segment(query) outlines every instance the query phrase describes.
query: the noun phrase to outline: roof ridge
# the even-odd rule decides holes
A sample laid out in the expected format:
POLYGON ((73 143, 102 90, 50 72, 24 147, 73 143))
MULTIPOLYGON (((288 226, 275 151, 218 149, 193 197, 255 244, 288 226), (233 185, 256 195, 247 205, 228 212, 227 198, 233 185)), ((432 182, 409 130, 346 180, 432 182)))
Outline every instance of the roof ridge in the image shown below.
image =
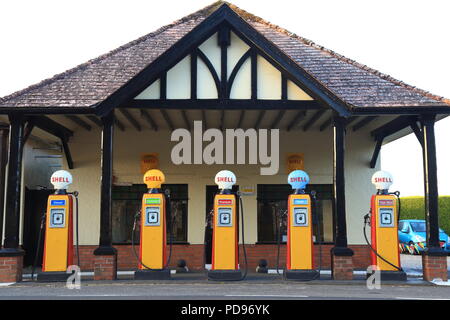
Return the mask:
POLYGON ((255 22, 263 24, 278 32, 283 33, 290 37, 301 41, 305 44, 327 53, 336 58, 370 73, 392 83, 413 91, 427 97, 450 105, 450 99, 442 96, 436 95, 426 90, 410 85, 387 74, 379 71, 336 52, 318 44, 311 40, 303 37, 282 27, 272 23, 260 17, 246 11, 226 1, 221 1, 227 4, 235 11, 245 19, 255 22))
POLYGON ((80 71, 91 65, 99 62, 115 54, 138 44, 167 30, 183 23, 205 15, 205 13, 208 15, 215 11, 216 7, 223 5, 224 1, 219 0, 205 7, 179 19, 172 22, 138 38, 105 53, 95 58, 89 60, 65 71, 54 75, 37 83, 31 85, 21 90, 12 93, 3 97, 0 97, 0 102, 2 103, 27 93, 32 90, 40 88, 57 80, 61 79, 78 71, 80 71))

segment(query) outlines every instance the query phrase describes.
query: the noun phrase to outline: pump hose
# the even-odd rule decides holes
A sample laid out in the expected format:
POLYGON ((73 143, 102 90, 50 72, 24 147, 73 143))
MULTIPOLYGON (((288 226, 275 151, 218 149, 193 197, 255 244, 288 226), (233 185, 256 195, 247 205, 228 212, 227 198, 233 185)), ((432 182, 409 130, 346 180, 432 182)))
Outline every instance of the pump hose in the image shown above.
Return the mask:
MULTIPOLYGON (((366 242, 369 247, 374 254, 382 260, 391 266, 400 271, 404 271, 403 270, 402 268, 395 265, 380 255, 373 247, 369 241, 366 233, 366 229, 368 217, 370 214, 369 212, 364 218, 363 234, 366 242)), ((399 197, 400 193, 401 192, 397 191, 393 193, 391 194, 393 194, 397 197, 399 205, 397 221, 398 220, 399 222, 400 218, 401 208, 400 195, 399 197)))
POLYGON ((44 212, 41 217, 41 221, 40 226, 38 237, 38 243, 34 261, 33 264, 31 274, 31 280, 34 280, 34 275, 36 267, 38 261, 39 253, 41 249, 42 231, 45 225, 46 216, 46 212, 44 212))
POLYGON ((238 191, 237 195, 239 199, 240 208, 241 214, 241 229, 242 243, 242 247, 244 256, 245 266, 244 273, 240 280, 240 281, 244 280, 247 276, 248 272, 248 263, 246 249, 245 245, 244 220, 244 214, 243 203, 242 198, 240 193, 238 191))
POLYGON ((81 268, 80 262, 79 245, 79 209, 78 194, 80 194, 76 191, 75 190, 72 194, 74 195, 76 204, 76 243, 77 261, 77 266, 81 268))
MULTIPOLYGON (((161 271, 165 269, 169 266, 171 258, 172 252, 172 248, 173 228, 172 223, 171 210, 170 201, 167 201, 168 205, 168 211, 170 218, 169 225, 169 254, 165 264, 162 269, 153 269, 149 267, 145 264, 143 262, 140 258, 136 251, 135 244, 135 239, 134 235, 136 230, 137 220, 140 216, 139 212, 135 215, 131 239, 132 245, 132 250, 134 254, 135 257, 139 263, 147 269, 153 271, 161 271)), ((170 199, 170 197, 166 194, 167 198, 170 199)))

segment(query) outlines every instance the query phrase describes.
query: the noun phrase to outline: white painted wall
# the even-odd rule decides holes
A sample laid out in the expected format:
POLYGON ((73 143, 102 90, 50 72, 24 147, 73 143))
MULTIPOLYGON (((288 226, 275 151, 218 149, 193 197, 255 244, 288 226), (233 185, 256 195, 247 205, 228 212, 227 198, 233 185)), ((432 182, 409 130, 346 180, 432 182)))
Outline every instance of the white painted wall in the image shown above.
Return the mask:
MULTIPOLYGON (((255 186, 259 184, 282 184, 286 182, 285 159, 287 153, 300 152, 305 154, 305 169, 311 177, 311 184, 332 184, 332 137, 331 130, 320 132, 313 130, 306 132, 300 131, 280 132, 280 170, 277 176, 260 176, 259 171, 260 165, 173 165, 170 158, 170 150, 176 143, 170 141, 170 131, 155 131, 145 130, 138 132, 128 128, 124 133, 116 129, 115 138, 114 163, 114 175, 118 183, 142 183, 142 176, 140 172, 140 153, 158 152, 160 159, 160 169, 166 174, 166 183, 187 183, 189 187, 188 226, 188 241, 192 244, 203 243, 204 227, 206 185, 213 185, 214 176, 220 169, 228 169, 234 171, 237 177, 237 183, 242 186, 255 186)), ((71 172, 74 178, 74 182, 70 189, 80 191, 80 244, 97 244, 99 235, 100 183, 100 130, 78 131, 70 144, 76 167, 71 172)), ((374 191, 369 179, 375 170, 370 170, 368 166, 374 145, 366 133, 356 134, 349 132, 347 141, 346 166, 346 177, 347 227, 349 244, 363 244, 362 227, 362 218, 369 208, 371 195, 374 191)), ((257 204, 256 195, 244 197, 246 242, 253 243, 257 240, 257 204)))

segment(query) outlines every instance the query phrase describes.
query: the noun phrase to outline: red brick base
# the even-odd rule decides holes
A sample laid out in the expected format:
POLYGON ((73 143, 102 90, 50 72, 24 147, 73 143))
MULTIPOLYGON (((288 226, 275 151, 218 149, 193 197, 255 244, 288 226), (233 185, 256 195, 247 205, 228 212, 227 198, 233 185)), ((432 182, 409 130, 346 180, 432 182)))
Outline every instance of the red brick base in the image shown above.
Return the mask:
POLYGON ((332 273, 332 278, 335 280, 352 280, 353 278, 353 271, 354 267, 353 262, 353 256, 341 256, 333 255, 332 258, 332 265, 331 269, 332 273))
POLYGON ((117 280, 117 255, 98 255, 94 257, 94 280, 117 280))
MULTIPOLYGON (((204 270, 204 247, 202 244, 190 245, 178 244, 173 246, 170 267, 175 267, 178 260, 183 259, 187 262, 188 269, 196 271, 204 270)), ((277 245, 271 244, 250 244, 246 246, 248 262, 248 267, 250 271, 255 271, 260 259, 265 259, 268 263, 268 267, 271 269, 276 267, 277 255, 277 245)), ((137 262, 130 245, 116 245, 117 253, 117 266, 118 270, 129 270, 137 268, 137 262)), ((353 259, 353 269, 365 269, 371 264, 369 248, 365 245, 350 245, 349 247, 353 250, 354 254, 353 259)), ((80 246, 80 259, 82 271, 94 270, 94 257, 93 252, 98 246, 80 246)), ((331 263, 330 250, 334 245, 322 245, 321 251, 322 253, 321 265, 322 269, 331 269, 331 263)), ((286 245, 280 246, 280 254, 279 265, 281 269, 285 266, 286 256, 286 245)), ((319 251, 319 245, 314 245, 314 267, 318 269, 320 260, 319 251)), ((240 263, 243 268, 244 263, 242 245, 240 248, 240 263)), ((139 252, 139 246, 136 246, 136 251, 139 252)), ((76 254, 73 260, 76 261, 76 254)), ((169 248, 166 249, 168 254, 169 248)))
POLYGON ((448 281, 447 264, 447 256, 435 256, 423 254, 422 257, 423 279, 427 281, 431 281, 438 278, 444 281, 448 281))
POLYGON ((24 256, 12 256, 10 257, 0 257, 0 283, 18 282, 22 281, 23 257, 24 256))

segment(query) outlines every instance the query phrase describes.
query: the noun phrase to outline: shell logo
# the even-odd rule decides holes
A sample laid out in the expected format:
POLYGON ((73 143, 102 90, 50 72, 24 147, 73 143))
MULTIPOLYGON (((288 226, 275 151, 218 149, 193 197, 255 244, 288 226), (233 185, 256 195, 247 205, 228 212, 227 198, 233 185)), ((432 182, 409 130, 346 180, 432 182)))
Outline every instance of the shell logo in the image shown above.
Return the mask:
POLYGON ((160 170, 156 169, 153 169, 148 171, 144 174, 143 181, 146 184, 149 189, 160 188, 161 186, 165 181, 165 177, 164 175, 160 170))
POLYGON ((304 171, 300 170, 296 170, 291 172, 288 176, 288 183, 291 185, 292 189, 305 189, 310 180, 309 175, 304 171))
POLYGON ((375 186, 377 190, 388 190, 389 188, 393 183, 393 177, 389 172, 385 171, 377 171, 372 177, 371 181, 375 186))
POLYGON ((58 170, 52 174, 50 181, 54 188, 60 190, 64 190, 68 188, 68 187, 72 182, 73 181, 72 176, 70 173, 64 170, 58 170))
POLYGON ((234 173, 230 171, 226 170, 221 170, 223 171, 218 172, 215 177, 215 183, 217 184, 219 189, 223 190, 228 189, 232 189, 232 187, 236 182, 236 177, 234 173))

